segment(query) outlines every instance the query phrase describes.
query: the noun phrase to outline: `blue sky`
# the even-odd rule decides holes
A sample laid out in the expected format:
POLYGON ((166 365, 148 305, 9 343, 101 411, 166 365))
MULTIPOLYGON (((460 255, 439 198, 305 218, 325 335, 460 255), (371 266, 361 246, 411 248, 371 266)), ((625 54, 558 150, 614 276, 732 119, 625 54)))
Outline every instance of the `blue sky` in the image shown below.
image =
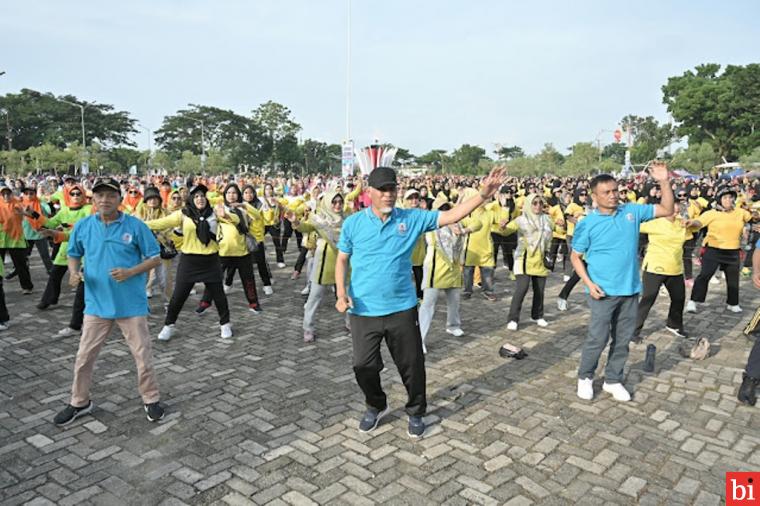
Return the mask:
MULTIPOLYGON (((562 150, 579 141, 594 141, 600 130, 613 130, 625 114, 651 115, 668 120, 660 89, 669 76, 678 75, 700 63, 744 64, 760 61, 760 1, 518 2, 496 1, 352 1, 351 133, 358 145, 366 145, 375 137, 421 154, 436 148, 451 150, 464 143, 478 144, 491 151, 496 143, 520 146, 533 153, 549 141, 562 150)), ((31 2, 5 2, 0 19, 0 69, 8 72, 0 78, 0 94, 29 88, 113 104, 116 108, 130 111, 143 125, 156 130, 164 117, 191 103, 218 106, 246 114, 267 99, 284 103, 303 127, 302 136, 340 143, 345 137, 347 0, 215 1, 148 1, 112 2, 43 0, 31 2)), ((147 136, 141 132, 135 139, 147 148, 147 136)), ((612 133, 603 133, 602 142, 610 142, 612 133)))

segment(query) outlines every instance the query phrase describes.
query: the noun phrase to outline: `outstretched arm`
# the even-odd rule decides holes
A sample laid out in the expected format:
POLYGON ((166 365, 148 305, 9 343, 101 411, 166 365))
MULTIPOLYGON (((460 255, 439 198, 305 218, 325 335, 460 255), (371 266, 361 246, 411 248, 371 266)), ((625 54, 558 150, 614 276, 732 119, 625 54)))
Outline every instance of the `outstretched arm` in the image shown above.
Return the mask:
POLYGON ((441 212, 438 221, 438 227, 442 227, 459 221, 468 215, 485 201, 495 194, 506 178, 506 169, 500 166, 493 169, 489 175, 482 181, 482 188, 477 196, 475 196, 447 211, 441 212))

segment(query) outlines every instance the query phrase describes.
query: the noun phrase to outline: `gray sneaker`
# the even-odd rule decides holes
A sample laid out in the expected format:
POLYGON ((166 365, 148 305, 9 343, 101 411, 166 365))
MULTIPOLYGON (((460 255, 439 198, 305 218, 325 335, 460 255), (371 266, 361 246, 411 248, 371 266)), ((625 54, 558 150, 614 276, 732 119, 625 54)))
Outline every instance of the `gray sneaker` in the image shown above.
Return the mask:
POLYGON ((410 416, 408 424, 408 434, 410 437, 417 438, 421 437, 424 433, 426 429, 426 426, 421 416, 410 416))
POLYGON ((379 410, 370 407, 365 413, 359 425, 359 432, 366 433, 373 431, 378 426, 379 422, 384 416, 390 412, 389 406, 386 406, 383 410, 379 410))

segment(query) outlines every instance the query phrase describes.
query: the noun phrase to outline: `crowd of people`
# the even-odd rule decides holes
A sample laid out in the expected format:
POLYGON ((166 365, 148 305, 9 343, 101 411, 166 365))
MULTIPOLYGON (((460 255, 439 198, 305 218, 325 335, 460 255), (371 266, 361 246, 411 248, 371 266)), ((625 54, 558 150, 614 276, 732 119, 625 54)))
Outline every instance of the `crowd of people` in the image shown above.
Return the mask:
MULTIPOLYGON (((424 433, 425 393, 424 354, 438 296, 446 294, 446 333, 463 336, 460 300, 478 296, 488 305, 510 296, 507 332, 519 330, 524 299, 531 290, 530 321, 543 328, 552 324, 545 317, 545 290, 548 276, 562 278, 563 287, 555 303, 559 312, 569 311, 569 295, 580 280, 587 288, 591 317, 578 371, 578 397, 591 400, 594 396, 593 379, 602 352, 609 346, 603 389, 621 402, 632 399, 622 380, 630 343, 644 340, 643 327, 659 294, 668 293, 670 305, 664 329, 681 339, 690 338, 683 312, 696 313, 721 276, 726 282, 726 310, 740 314, 740 277, 751 275, 760 288, 757 245, 760 241, 760 182, 746 178, 682 178, 670 173, 663 163, 653 163, 648 172, 621 179, 606 175, 592 177, 511 177, 500 167, 484 178, 444 175, 398 177, 394 170, 381 166, 366 176, 267 177, 250 173, 190 177, 158 175, 148 177, 36 176, 0 181, 0 270, 8 253, 14 267, 3 279, 17 278, 24 296, 35 295, 28 259, 36 250, 49 278, 36 306, 41 312, 58 305, 66 273, 75 295, 69 324, 57 333, 61 338, 81 334, 70 402, 54 421, 63 426, 92 409, 89 390, 95 358, 114 322, 122 329, 137 364, 140 390, 149 421, 163 417, 151 355, 151 338, 147 325, 148 299, 161 297, 165 308, 164 324, 156 338, 167 342, 179 334, 176 323, 192 292, 203 294, 194 311, 201 315, 215 305, 222 340, 235 336, 228 301, 236 271, 250 315, 259 315, 274 292, 270 263, 286 270, 285 254, 291 244, 299 251, 290 278, 304 280, 303 341, 315 343, 317 311, 324 298, 334 295, 353 342, 355 376, 368 404, 359 430, 371 432, 389 408, 380 384, 380 342, 385 339, 408 392, 409 435, 417 437, 424 433), (500 289, 494 274, 500 263, 507 272, 500 289)), ((753 350, 739 394, 740 401, 755 404, 755 389, 760 380, 760 350, 753 350)), ((8 330, 10 320, 0 279, 0 330, 8 330)), ((525 352, 507 342, 499 350, 500 356, 524 358, 525 352)), ((744 333, 754 338, 760 318, 760 311, 750 319, 744 333)))

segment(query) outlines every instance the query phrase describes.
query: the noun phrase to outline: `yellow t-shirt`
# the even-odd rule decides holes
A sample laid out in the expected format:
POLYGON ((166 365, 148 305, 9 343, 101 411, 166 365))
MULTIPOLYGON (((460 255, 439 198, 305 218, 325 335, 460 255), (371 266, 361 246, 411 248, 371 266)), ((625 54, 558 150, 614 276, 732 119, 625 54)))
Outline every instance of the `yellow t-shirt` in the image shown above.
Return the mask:
MULTIPOLYGON (((574 202, 571 202, 565 210, 565 216, 571 216, 579 221, 581 217, 585 214, 585 209, 581 206, 574 202)), ((571 223, 568 219, 567 224, 567 236, 574 236, 574 229, 578 223, 571 223)))
POLYGON ((741 237, 745 223, 749 222, 751 218, 751 213, 742 209, 735 209, 729 212, 714 210, 710 210, 699 216, 698 220, 702 225, 707 227, 707 234, 704 245, 718 249, 735 250, 740 248, 740 243, 741 237))
POLYGON ((646 254, 643 261, 642 267, 644 271, 652 273, 673 276, 682 274, 684 269, 683 264, 683 244, 689 238, 691 234, 680 219, 676 219, 672 222, 666 218, 660 218, 640 224, 640 232, 648 235, 648 242, 646 254))

